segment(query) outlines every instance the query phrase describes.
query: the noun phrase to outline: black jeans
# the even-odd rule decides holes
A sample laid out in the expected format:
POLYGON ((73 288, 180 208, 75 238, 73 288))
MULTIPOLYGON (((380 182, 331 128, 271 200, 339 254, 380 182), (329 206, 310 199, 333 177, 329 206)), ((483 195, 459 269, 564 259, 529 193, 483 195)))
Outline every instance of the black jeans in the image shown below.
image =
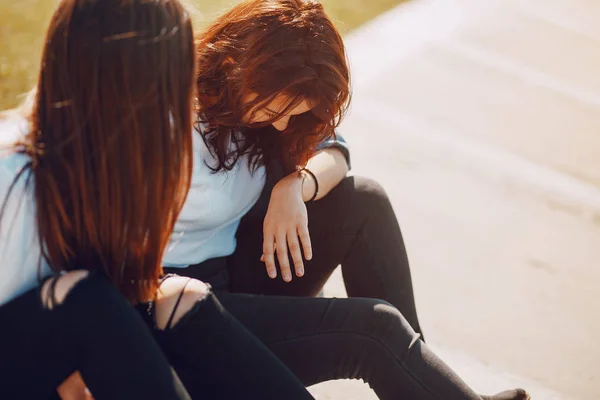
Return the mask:
POLYGON ((187 313, 177 324, 164 330, 157 329, 152 314, 146 311, 146 304, 137 307, 152 330, 158 343, 184 384, 193 399, 227 400, 268 399, 311 400, 313 398, 303 385, 284 363, 269 351, 267 347, 254 336, 220 304, 214 294, 210 293, 207 297, 197 302, 192 310, 187 313))
POLYGON ((2 327, 2 339, 0 343, 0 399, 47 399, 55 396, 57 387, 74 371, 79 370, 96 399, 191 399, 177 378, 143 321, 136 312, 108 281, 98 275, 92 274, 74 287, 62 303, 49 310, 42 307, 39 289, 34 289, 0 307, 0 323, 2 327))
POLYGON ((269 180, 258 202, 242 221, 237 233, 237 245, 235 253, 229 257, 228 264, 232 292, 294 296, 314 296, 320 291, 336 267, 341 264, 344 282, 349 297, 377 298, 389 302, 401 312, 416 332, 424 339, 417 315, 410 268, 406 249, 396 215, 384 189, 375 181, 360 177, 347 177, 324 198, 307 204, 309 228, 313 250, 313 259, 305 262, 305 277, 295 278, 289 284, 279 278, 275 280, 269 278, 260 259, 262 252, 262 229, 272 186, 277 179, 269 180))
POLYGON ((184 269, 168 269, 176 273, 192 276, 212 283, 221 290, 216 293, 223 306, 290 368, 305 385, 341 378, 362 378, 374 389, 380 399, 481 399, 456 374, 431 352, 420 338, 409 268, 401 233, 389 200, 379 185, 367 179, 351 177, 345 179, 323 199, 308 205, 309 225, 313 247, 313 261, 306 262, 304 278, 296 278, 290 283, 268 278, 263 264, 259 261, 262 248, 262 222, 268 201, 269 187, 257 205, 243 220, 237 235, 238 245, 235 253, 230 257, 215 259, 184 269), (319 291, 336 266, 341 263, 348 295, 357 298, 339 299, 310 298, 319 291))
POLYGON ((56 388, 70 375, 78 369, 95 399, 155 399, 159 400, 180 399, 277 399, 308 400, 313 399, 304 386, 274 355, 223 308, 213 294, 195 303, 194 307, 175 325, 165 330, 157 330, 149 304, 139 304, 136 311, 114 288, 109 282, 97 274, 92 274, 72 289, 63 303, 50 310, 42 308, 39 289, 35 289, 0 307, 0 323, 2 327, 2 340, 0 344, 0 399, 56 399, 56 388), (189 394, 169 364, 181 374, 181 380, 190 386, 189 394))

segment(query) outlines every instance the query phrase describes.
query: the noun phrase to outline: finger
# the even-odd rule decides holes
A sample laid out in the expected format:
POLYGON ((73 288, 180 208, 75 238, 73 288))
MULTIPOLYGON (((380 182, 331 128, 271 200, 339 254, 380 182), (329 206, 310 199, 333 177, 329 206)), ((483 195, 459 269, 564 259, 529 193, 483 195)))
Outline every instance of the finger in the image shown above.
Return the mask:
POLYGON ((293 279, 292 278, 289 261, 288 250, 287 245, 286 236, 285 232, 281 232, 276 236, 276 240, 275 242, 277 257, 282 276, 284 281, 289 282, 293 279))
POLYGON ((305 260, 312 260, 313 255, 312 252, 312 247, 310 235, 307 225, 303 225, 298 228, 298 236, 302 244, 305 260))
POLYGON ((79 399, 85 396, 85 390, 86 386, 79 372, 75 372, 70 376, 57 388, 57 392, 60 398, 66 400, 79 399))
POLYGON ((297 234, 296 230, 292 230, 288 232, 287 239, 289 249, 294 265, 296 276, 300 277, 304 275, 304 268, 300 245, 297 234))
POLYGON ((275 263, 274 254, 274 240, 272 236, 265 236, 263 247, 263 255, 261 259, 265 264, 266 270, 269 276, 269 277, 273 279, 277 277, 277 271, 275 263))
POLYGON ((265 258, 264 254, 262 254, 260 260, 262 262, 266 261, 265 260, 265 258))

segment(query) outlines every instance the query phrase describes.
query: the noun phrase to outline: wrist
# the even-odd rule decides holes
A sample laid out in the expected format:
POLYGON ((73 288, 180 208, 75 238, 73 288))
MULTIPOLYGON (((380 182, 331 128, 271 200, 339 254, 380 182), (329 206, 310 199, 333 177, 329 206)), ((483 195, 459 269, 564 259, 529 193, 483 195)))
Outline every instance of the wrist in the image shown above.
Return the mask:
POLYGON ((288 193, 292 192, 297 194, 299 196, 303 197, 303 183, 302 185, 303 177, 297 171, 286 176, 280 180, 276 183, 273 189, 273 194, 277 195, 279 193, 288 193))

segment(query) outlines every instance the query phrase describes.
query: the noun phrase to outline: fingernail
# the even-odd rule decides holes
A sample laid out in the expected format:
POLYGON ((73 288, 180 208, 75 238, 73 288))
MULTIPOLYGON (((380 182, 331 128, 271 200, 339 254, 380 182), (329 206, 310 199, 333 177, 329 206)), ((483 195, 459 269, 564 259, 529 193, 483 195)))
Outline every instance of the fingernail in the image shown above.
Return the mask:
POLYGON ((301 277, 302 276, 304 275, 304 269, 300 268, 296 270, 297 274, 297 276, 301 277))
POLYGON ((284 276, 284 281, 288 282, 291 281, 292 277, 291 279, 291 274, 289 273, 285 273, 284 276))

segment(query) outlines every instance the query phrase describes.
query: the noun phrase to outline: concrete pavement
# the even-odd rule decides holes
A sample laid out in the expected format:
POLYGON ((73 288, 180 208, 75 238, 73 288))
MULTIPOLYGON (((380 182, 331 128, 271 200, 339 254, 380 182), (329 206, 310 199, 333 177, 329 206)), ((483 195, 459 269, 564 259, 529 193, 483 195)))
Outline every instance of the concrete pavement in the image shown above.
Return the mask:
MULTIPOLYGON (((530 388, 536 399, 561 399, 586 400, 600 398, 600 347, 595 344, 600 334, 600 302, 596 299, 600 277, 600 12, 600 2, 588 0, 416 0, 395 9, 359 29, 347 38, 354 81, 354 103, 342 130, 353 148, 354 173, 378 178, 389 193, 401 223, 411 259, 418 306, 428 340, 463 377, 478 390, 486 393, 514 386, 530 388)), ((374 395, 362 384, 334 381, 311 388, 319 399, 375 399, 374 395)), ((332 278, 325 294, 344 295, 340 276, 332 278)))

